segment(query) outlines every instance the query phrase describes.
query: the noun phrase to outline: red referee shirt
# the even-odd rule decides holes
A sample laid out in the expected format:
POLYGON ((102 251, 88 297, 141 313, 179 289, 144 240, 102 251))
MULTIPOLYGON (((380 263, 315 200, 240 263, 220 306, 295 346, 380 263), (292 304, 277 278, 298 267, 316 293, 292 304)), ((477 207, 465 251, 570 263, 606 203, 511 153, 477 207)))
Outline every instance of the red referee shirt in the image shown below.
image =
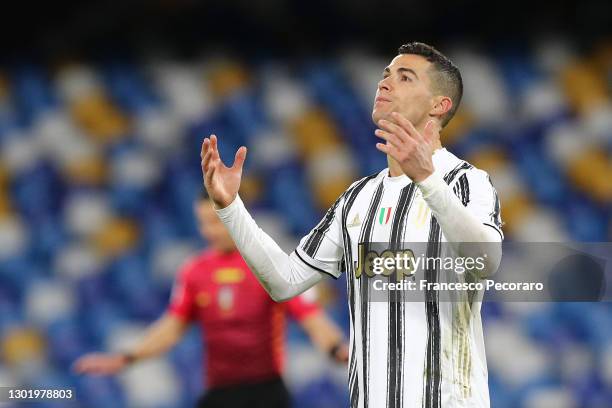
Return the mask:
POLYGON ((212 250, 207 250, 189 260, 180 270, 174 287, 169 307, 169 312, 185 321, 198 320, 204 332, 207 361, 207 386, 211 388, 240 383, 250 383, 278 377, 283 369, 285 316, 287 312, 298 321, 319 310, 318 306, 300 296, 283 303, 277 303, 270 298, 250 270, 238 251, 223 253, 212 250))

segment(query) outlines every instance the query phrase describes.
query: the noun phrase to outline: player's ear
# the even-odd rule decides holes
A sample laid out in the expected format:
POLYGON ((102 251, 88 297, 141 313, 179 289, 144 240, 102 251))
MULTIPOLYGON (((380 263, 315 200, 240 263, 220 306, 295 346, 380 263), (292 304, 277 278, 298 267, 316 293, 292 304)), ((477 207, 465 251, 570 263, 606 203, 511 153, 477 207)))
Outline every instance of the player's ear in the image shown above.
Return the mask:
POLYGON ((430 112, 430 116, 442 117, 443 116, 452 109, 453 104, 451 98, 447 96, 434 96, 433 106, 430 112))

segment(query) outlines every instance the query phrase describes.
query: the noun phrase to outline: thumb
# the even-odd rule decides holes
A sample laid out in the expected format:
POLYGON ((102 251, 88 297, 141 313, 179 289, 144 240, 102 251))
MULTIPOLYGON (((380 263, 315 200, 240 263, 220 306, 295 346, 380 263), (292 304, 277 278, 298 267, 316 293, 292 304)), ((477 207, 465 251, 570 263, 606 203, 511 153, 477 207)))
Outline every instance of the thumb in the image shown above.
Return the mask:
POLYGON ((237 169, 242 170, 243 165, 245 161, 247 152, 247 148, 245 146, 241 146, 236 153, 234 163, 232 167, 232 169, 237 169))

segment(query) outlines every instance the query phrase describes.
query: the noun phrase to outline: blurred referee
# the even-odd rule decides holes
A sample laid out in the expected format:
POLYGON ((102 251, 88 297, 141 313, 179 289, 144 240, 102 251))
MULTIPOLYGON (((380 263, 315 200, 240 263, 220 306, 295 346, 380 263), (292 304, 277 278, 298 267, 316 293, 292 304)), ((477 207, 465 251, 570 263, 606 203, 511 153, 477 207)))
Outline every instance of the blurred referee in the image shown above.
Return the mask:
POLYGON ((238 149, 233 167, 226 167, 219 158, 216 135, 204 139, 201 152, 204 183, 217 208, 219 214, 251 269, 274 299, 285 300, 297 295, 329 275, 336 278, 346 271, 351 327, 349 386, 351 407, 486 408, 490 406, 479 301, 441 302, 436 291, 424 293, 423 302, 402 301, 403 292, 388 291, 388 301, 374 301, 370 275, 356 273, 360 247, 367 254, 372 243, 385 243, 389 249, 414 247, 413 243, 426 243, 427 266, 419 271, 427 282, 437 282, 451 272, 458 281, 483 279, 495 271, 501 259, 502 232, 499 200, 487 174, 442 147, 440 133, 454 115, 460 103, 463 87, 459 69, 445 56, 426 43, 409 43, 400 47, 397 56, 382 70, 371 117, 378 128, 374 134, 382 140, 375 147, 387 156, 388 168, 357 181, 339 197, 320 222, 289 256, 258 227, 243 205, 238 193, 247 148, 238 149), (484 258, 483 268, 465 273, 442 271, 439 260, 447 257, 484 258))
POLYGON ((340 329, 330 321, 319 307, 304 296, 298 296, 285 303, 275 303, 262 288, 240 255, 226 229, 217 216, 209 199, 204 194, 194 206, 201 233, 211 247, 186 262, 178 274, 167 312, 149 328, 140 342, 130 352, 113 354, 87 354, 75 362, 74 369, 79 373, 106 375, 114 374, 141 360, 161 355, 175 345, 182 337, 192 321, 199 321, 205 340, 207 391, 198 402, 198 408, 284 408, 290 406, 290 397, 281 377, 284 359, 284 340, 285 318, 287 314, 297 321, 318 348, 340 363, 348 361, 348 347, 344 344, 340 329))

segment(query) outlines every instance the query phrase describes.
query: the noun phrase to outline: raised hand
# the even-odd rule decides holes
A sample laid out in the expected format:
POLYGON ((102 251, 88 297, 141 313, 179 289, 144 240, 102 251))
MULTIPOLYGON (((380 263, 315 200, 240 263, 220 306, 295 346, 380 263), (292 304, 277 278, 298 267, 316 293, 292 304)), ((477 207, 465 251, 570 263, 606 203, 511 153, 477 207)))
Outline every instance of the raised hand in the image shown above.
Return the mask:
POLYGON ((91 353, 93 354, 88 354, 80 358, 74 363, 73 368, 74 371, 79 374, 102 375, 111 375, 116 374, 123 370, 128 364, 126 356, 121 354, 117 354, 91 353))
POLYGON ((203 173, 205 187, 210 197, 218 208, 223 208, 232 203, 237 196, 241 180, 243 165, 246 158, 247 148, 243 146, 239 148, 236 153, 234 162, 232 166, 228 167, 224 165, 220 158, 217 146, 217 138, 214 134, 210 138, 204 138, 201 150, 201 165, 203 173))
POLYGON ((380 120, 378 123, 381 129, 375 131, 376 136, 387 141, 387 143, 376 143, 377 149, 387 154, 397 161, 403 172, 415 182, 420 182, 432 174, 434 170, 432 158, 435 139, 434 120, 429 120, 421 134, 409 120, 397 112, 393 112, 391 115, 393 122, 388 120, 380 120))

